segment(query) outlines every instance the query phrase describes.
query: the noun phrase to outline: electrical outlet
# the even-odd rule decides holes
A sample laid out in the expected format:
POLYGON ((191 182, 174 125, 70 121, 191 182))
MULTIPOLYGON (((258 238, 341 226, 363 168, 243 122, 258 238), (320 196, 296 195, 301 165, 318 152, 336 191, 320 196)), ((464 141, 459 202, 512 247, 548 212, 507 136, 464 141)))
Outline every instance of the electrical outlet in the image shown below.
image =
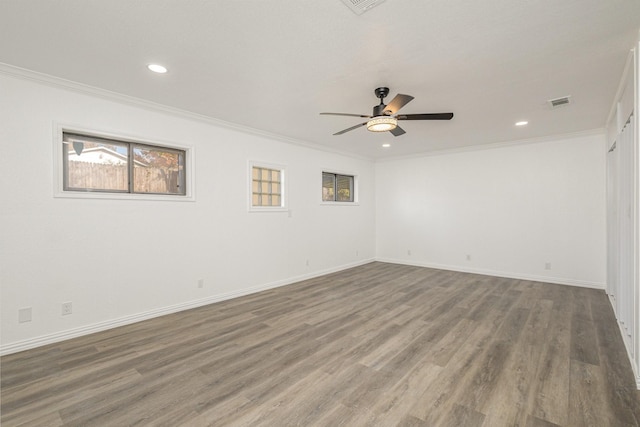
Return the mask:
POLYGON ((31 322, 32 320, 32 308, 30 307, 26 307, 28 308, 23 308, 18 310, 18 322, 20 323, 31 322))
POLYGON ((357 250, 356 249, 355 254, 356 257, 359 256, 359 251, 357 250))
POLYGON ((309 266, 310 264, 309 259, 307 259, 306 262, 306 266, 309 266))
POLYGON ((411 254, 412 254, 410 249, 407 250, 407 255, 411 256, 411 254))
POLYGON ((550 262, 546 262, 545 265, 545 270, 551 270, 551 264, 550 262))
POLYGON ((61 311, 62 315, 68 315, 72 314, 72 302, 67 302, 62 304, 62 309, 61 311))
POLYGON ((204 286, 204 279, 198 279, 198 280, 197 284, 198 288, 203 288, 204 286))
POLYGON ((469 261, 471 261, 471 255, 469 254, 466 255, 466 260, 469 261))

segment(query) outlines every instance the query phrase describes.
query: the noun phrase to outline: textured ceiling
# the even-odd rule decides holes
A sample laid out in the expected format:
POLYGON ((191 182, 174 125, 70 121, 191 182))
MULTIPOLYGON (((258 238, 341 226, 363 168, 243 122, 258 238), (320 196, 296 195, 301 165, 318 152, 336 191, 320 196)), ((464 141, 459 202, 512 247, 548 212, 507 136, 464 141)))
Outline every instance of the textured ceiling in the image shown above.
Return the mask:
POLYGON ((289 0, 185 1, 174 0, 0 0, 0 62, 86 84, 294 139, 372 158, 383 158, 589 130, 604 127, 629 51, 637 39, 640 22, 640 0, 388 0, 358 17, 338 0, 307 1, 289 0), (390 88, 389 100, 399 92, 415 96, 402 113, 455 112, 451 122, 410 121, 401 123, 407 134, 396 138, 388 133, 376 134, 361 128, 337 137, 331 134, 362 121, 354 117, 319 116, 324 111, 370 114, 377 100, 372 90, 382 85, 390 88), (571 95, 573 104, 552 111, 545 103, 548 99, 571 95), (164 64, 170 71, 164 75, 151 74, 145 66, 152 62, 164 64), (529 120, 529 126, 514 127, 517 120, 529 120), (387 142, 393 145, 386 150, 380 146, 387 142))

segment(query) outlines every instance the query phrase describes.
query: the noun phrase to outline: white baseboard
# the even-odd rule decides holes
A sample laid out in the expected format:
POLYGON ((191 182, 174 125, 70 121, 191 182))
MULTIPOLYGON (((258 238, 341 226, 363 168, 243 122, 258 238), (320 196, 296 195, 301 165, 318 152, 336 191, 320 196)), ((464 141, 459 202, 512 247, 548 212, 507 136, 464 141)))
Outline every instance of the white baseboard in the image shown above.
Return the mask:
POLYGON ((0 355, 6 355, 74 338, 146 320, 215 303, 267 290, 287 285, 366 264, 376 260, 368 259, 289 278, 236 291, 210 296, 206 298, 195 300, 160 308, 80 327, 41 336, 0 346, 0 355))
POLYGON ((596 289, 606 289, 606 285, 602 283, 577 280, 544 276, 539 276, 509 272, 498 271, 489 269, 482 269, 463 267, 456 265, 447 265, 424 262, 416 262, 399 259, 385 258, 378 257, 374 260, 381 262, 424 267, 452 271, 484 275, 539 282, 591 288, 596 289))

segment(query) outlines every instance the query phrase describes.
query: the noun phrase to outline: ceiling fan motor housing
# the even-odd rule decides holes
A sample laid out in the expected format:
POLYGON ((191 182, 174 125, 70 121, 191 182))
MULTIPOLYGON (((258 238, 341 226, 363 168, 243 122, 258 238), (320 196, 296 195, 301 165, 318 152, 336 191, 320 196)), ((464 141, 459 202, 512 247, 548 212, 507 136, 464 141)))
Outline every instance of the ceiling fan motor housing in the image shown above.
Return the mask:
POLYGON ((381 103, 382 104, 377 105, 373 107, 373 114, 371 114, 375 117, 376 116, 388 115, 389 113, 390 112, 385 112, 386 105, 381 103))
POLYGON ((374 90, 375 95, 380 99, 380 104, 373 107, 373 116, 389 115, 389 112, 385 113, 386 104, 383 103, 383 99, 387 96, 389 92, 389 88, 385 87, 379 87, 374 90))

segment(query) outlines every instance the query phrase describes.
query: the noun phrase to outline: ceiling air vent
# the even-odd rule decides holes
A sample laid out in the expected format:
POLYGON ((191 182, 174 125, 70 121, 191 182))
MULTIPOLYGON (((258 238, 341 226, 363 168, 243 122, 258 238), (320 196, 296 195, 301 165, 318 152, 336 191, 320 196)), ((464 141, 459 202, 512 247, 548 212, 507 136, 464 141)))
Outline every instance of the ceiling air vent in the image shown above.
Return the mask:
POLYGON ((385 0, 342 0, 343 3, 356 14, 359 15, 378 5, 385 0))
POLYGON ((548 100, 548 103, 552 109, 567 105, 570 103, 570 96, 566 96, 564 97, 548 100))

